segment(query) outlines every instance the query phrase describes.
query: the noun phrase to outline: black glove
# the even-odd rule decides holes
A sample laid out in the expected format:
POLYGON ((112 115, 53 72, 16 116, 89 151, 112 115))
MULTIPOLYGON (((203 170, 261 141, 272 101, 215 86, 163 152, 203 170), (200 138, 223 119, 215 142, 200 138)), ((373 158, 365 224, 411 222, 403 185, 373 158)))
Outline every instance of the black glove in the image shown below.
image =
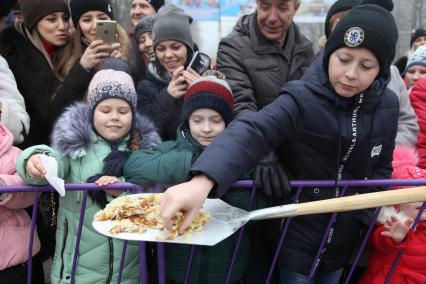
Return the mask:
POLYGON ((266 195, 275 198, 281 198, 286 195, 291 193, 291 189, 289 181, 288 176, 285 171, 283 166, 280 162, 278 158, 276 153, 273 151, 259 161, 254 170, 254 181, 257 188, 263 188, 266 195))

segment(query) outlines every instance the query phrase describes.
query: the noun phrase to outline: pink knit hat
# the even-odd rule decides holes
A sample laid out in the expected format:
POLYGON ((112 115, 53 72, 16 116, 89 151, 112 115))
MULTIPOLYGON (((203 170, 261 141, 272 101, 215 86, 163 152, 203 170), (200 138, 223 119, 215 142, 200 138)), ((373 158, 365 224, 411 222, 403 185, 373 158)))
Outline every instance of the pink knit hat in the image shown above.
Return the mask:
MULTIPOLYGON (((403 146, 399 146, 395 148, 393 155, 393 159, 392 166, 393 166, 392 179, 422 179, 426 178, 426 170, 418 167, 416 165, 419 160, 415 149, 411 147, 403 146)), ((401 188, 400 186, 396 188, 401 188)))
POLYGON ((107 69, 98 71, 94 76, 91 81, 88 88, 88 100, 90 107, 93 111, 100 102, 106 99, 111 98, 118 98, 124 100, 129 104, 131 108, 133 113, 136 109, 137 94, 136 93, 133 81, 129 74, 122 71, 116 71, 111 69, 107 69))

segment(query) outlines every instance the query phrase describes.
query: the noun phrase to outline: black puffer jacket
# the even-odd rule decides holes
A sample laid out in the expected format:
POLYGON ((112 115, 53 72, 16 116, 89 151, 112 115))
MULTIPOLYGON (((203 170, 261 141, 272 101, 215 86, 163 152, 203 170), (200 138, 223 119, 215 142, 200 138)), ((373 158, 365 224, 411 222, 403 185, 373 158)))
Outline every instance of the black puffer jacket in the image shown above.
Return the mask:
POLYGON ((66 90, 72 81, 89 82, 91 77, 80 77, 82 66, 77 66, 71 70, 69 80, 64 82, 65 87, 61 93, 61 82, 54 74, 47 60, 39 49, 33 45, 29 39, 28 39, 13 26, 5 29, 0 32, 0 53, 7 61, 15 77, 18 88, 24 98, 27 111, 30 117, 30 128, 29 133, 20 147, 25 148, 33 145, 44 144, 49 144, 49 139, 53 124, 65 107, 76 101, 83 99, 85 92, 74 88, 72 92, 66 90))
MULTIPOLYGON (((176 131, 181 122, 180 118, 183 101, 183 97, 178 99, 175 98, 168 93, 167 88, 170 82, 171 78, 170 74, 162 68, 158 68, 158 63, 149 63, 148 65, 145 79, 138 83, 137 88, 138 98, 137 109, 140 114, 150 117, 156 126, 163 141, 173 140, 176 139, 176 131)), ((192 67, 197 73, 201 74, 209 68, 210 64, 210 58, 206 55, 200 52, 199 60, 192 67)))
POLYGON ((314 56, 311 42, 304 37, 295 23, 291 24, 287 33, 284 47, 266 40, 259 30, 256 19, 257 13, 241 17, 231 33, 220 41, 217 57, 217 66, 218 70, 224 73, 228 82, 232 89, 235 101, 235 113, 238 116, 248 111, 256 111, 260 109, 273 101, 278 97, 281 87, 287 82, 300 79, 312 61, 314 56))
MULTIPOLYGON (((208 147, 192 167, 192 173, 203 172, 217 182, 216 192, 220 197, 235 179, 248 167, 252 166, 260 158, 280 144, 285 150, 286 161, 293 176, 300 180, 337 180, 339 170, 342 166, 342 179, 385 179, 390 177, 392 153, 394 147, 399 109, 398 100, 394 93, 386 88, 387 79, 376 80, 363 94, 363 99, 360 104, 361 94, 351 98, 344 98, 337 95, 333 89, 323 68, 321 56, 311 66, 301 81, 290 82, 283 87, 281 94, 285 94, 257 113, 252 113, 241 117, 230 124, 225 132, 208 147), (342 163, 344 155, 351 152, 346 163, 342 163)), ((329 218, 329 214, 299 216, 292 220, 282 251, 282 263, 290 270, 304 274, 308 274, 329 218)), ((370 210, 339 213, 332 241, 323 261, 322 271, 332 271, 344 266, 350 257, 360 233, 360 228, 368 222, 370 210)), ((306 188, 300 196, 300 202, 305 202, 335 197, 335 188, 318 189, 306 188)), ((355 188, 351 188, 346 192, 350 195, 365 191, 355 188)))

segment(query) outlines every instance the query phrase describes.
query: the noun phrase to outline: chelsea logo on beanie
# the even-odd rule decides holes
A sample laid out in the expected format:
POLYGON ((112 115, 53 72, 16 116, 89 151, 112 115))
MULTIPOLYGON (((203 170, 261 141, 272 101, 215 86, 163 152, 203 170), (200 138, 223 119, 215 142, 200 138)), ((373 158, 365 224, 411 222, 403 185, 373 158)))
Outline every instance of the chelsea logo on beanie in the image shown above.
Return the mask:
POLYGON ((351 47, 356 47, 360 45, 363 41, 365 36, 364 32, 361 28, 357 27, 350 27, 346 32, 344 36, 344 41, 346 46, 351 47))

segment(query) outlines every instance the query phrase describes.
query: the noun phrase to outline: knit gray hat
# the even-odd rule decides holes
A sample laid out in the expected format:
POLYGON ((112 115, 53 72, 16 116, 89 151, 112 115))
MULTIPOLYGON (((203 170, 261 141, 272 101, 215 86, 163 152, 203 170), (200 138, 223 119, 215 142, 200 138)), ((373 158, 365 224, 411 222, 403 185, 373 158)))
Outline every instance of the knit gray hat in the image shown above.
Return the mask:
POLYGON ((19 0, 19 3, 23 17, 24 25, 30 30, 44 17, 49 14, 56 12, 64 12, 69 14, 69 10, 67 4, 62 0, 19 0))
POLYGON ((155 23, 156 15, 148 15, 150 16, 146 16, 140 20, 134 29, 134 37, 138 43, 138 41, 140 36, 145 33, 148 32, 152 32, 154 23, 155 23))
POLYGON ((414 53, 410 56, 409 56, 405 70, 403 74, 404 75, 406 74, 409 68, 416 65, 420 65, 424 67, 426 67, 426 45, 421 45, 423 46, 418 47, 414 53))
POLYGON ((194 50, 194 44, 191 33, 190 24, 193 18, 188 15, 181 9, 173 5, 166 5, 159 9, 152 31, 153 33, 153 45, 155 50, 157 45, 161 42, 167 40, 175 40, 184 43, 191 52, 191 54, 194 50))

